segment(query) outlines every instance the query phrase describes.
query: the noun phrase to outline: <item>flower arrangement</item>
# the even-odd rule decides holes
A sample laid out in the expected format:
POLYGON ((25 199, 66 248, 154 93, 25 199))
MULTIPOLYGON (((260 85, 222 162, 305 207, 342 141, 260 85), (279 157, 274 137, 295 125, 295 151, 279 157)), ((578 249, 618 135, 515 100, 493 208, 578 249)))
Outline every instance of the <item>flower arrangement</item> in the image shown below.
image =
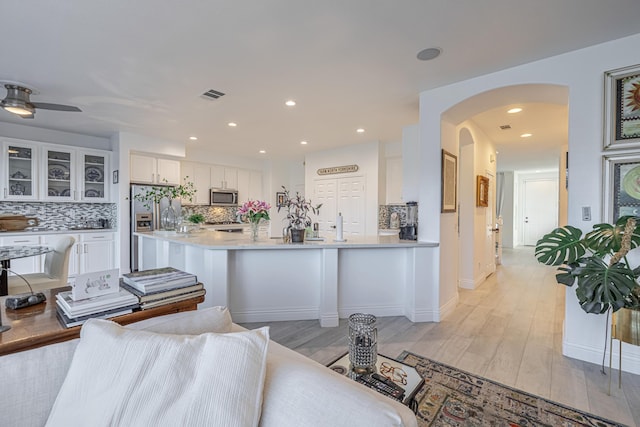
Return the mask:
MULTIPOLYGON (((312 221, 310 216, 310 212, 317 215, 322 204, 319 204, 315 206, 311 204, 311 200, 307 200, 297 192, 295 196, 291 197, 289 191, 286 187, 282 186, 285 194, 283 207, 287 209, 286 219, 289 223, 289 226, 293 229, 300 230, 312 225, 312 221)), ((278 209, 279 212, 280 207, 278 209)))
POLYGON ((152 205, 160 202, 163 198, 168 198, 170 201, 177 198, 191 202, 197 190, 195 188, 192 182, 187 181, 188 177, 187 175, 184 179, 184 184, 176 186, 169 186, 167 180, 163 179, 165 186, 154 186, 144 194, 136 194, 134 197, 135 200, 142 201, 147 209, 151 209, 152 205))
POLYGON ((249 222, 256 224, 260 222, 261 219, 270 220, 269 214, 270 204, 264 201, 253 200, 249 200, 242 205, 237 211, 237 215, 249 220, 249 222))

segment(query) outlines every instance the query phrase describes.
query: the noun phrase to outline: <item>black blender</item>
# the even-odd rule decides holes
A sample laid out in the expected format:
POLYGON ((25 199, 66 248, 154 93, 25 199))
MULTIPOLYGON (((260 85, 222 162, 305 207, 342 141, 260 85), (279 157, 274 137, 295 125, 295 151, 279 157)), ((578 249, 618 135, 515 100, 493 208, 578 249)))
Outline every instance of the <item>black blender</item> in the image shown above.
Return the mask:
POLYGON ((400 227, 399 239, 403 240, 417 240, 417 202, 407 202, 407 211, 406 224, 400 227))

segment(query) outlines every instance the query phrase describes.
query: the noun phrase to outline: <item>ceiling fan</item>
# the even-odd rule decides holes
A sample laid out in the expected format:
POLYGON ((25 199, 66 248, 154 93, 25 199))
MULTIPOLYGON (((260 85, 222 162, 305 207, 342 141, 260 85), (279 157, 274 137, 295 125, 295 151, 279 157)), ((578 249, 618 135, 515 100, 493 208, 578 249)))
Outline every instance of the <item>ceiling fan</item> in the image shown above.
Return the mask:
POLYGON ((36 109, 43 109, 59 111, 76 112, 81 112, 80 108, 73 106, 48 103, 32 102, 29 97, 35 91, 22 84, 14 82, 5 82, 4 85, 7 91, 6 97, 0 101, 0 107, 11 113, 16 114, 23 118, 30 119, 34 118, 36 109))

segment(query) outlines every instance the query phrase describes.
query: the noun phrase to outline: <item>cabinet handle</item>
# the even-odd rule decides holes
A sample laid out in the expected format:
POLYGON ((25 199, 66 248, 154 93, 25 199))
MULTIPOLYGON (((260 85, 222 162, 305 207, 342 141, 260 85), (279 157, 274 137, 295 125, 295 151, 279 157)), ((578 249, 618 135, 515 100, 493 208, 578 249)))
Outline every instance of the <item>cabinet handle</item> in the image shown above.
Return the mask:
POLYGON ((17 240, 15 241, 13 242, 15 243, 29 243, 29 240, 17 240))
POLYGON ((88 253, 87 246, 87 244, 82 245, 84 246, 84 252, 85 254, 88 253))
POLYGON ((106 237, 104 236, 95 236, 91 237, 91 239, 103 239, 106 237))
POLYGON ((82 253, 80 251, 80 245, 77 245, 76 248, 76 254, 80 255, 78 254, 82 253))
POLYGON ((4 195, 5 199, 7 196, 8 190, 5 186, 4 191, 4 195))

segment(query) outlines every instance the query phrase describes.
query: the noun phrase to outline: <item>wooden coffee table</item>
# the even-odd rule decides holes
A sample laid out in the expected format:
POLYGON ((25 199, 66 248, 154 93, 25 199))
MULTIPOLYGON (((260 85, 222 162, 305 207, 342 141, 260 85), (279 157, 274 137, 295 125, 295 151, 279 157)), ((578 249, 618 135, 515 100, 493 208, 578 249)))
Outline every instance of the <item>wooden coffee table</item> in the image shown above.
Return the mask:
MULTIPOLYGON (((66 328, 61 324, 56 315, 56 293, 70 289, 70 286, 43 291, 48 301, 40 304, 17 310, 7 309, 5 305, 6 297, 0 297, 2 324, 12 326, 9 330, 0 334, 0 356, 74 339, 79 337, 81 326, 66 328)), ((128 324, 154 317, 185 311, 196 310, 198 304, 204 302, 204 295, 191 299, 177 302, 116 317, 110 319, 122 325, 128 324)))

